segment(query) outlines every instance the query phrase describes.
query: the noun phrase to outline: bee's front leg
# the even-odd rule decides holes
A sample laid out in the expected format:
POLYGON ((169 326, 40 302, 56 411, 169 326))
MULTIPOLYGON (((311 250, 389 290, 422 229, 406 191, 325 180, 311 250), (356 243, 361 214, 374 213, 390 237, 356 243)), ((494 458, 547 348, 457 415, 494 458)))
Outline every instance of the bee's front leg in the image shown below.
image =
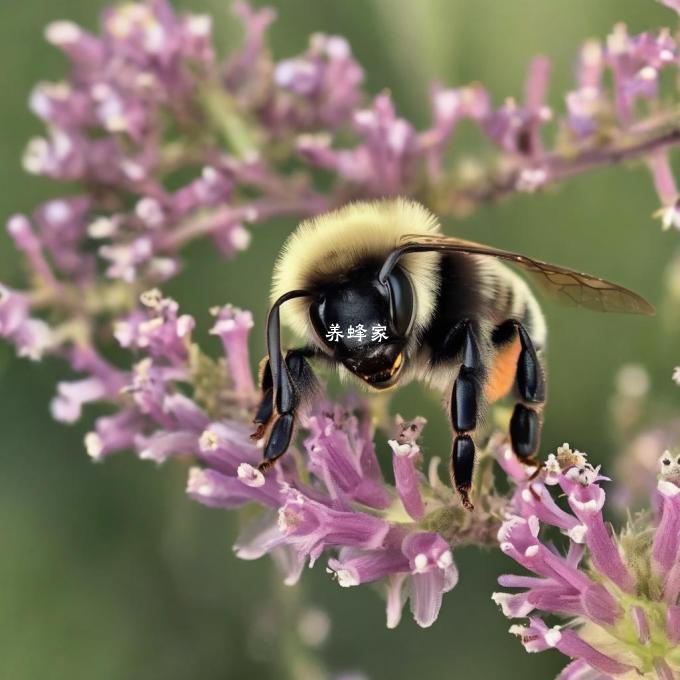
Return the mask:
POLYGON ((263 399, 257 411, 254 422, 258 423, 258 427, 252 438, 261 439, 268 432, 268 437, 264 449, 263 460, 259 467, 262 470, 268 469, 288 449, 293 433, 298 408, 301 402, 308 400, 315 390, 317 384, 312 370, 305 357, 313 355, 313 350, 297 349, 288 352, 279 372, 277 389, 274 388, 269 360, 264 367, 262 378, 263 399), (268 427, 273 418, 273 424, 268 427))
POLYGON ((262 393, 262 397, 255 416, 253 420, 257 427, 256 431, 250 435, 251 439, 258 440, 262 438, 266 432, 267 426, 272 417, 274 409, 273 396, 273 382, 270 362, 268 357, 265 356, 260 365, 260 388, 262 393))
POLYGON ((475 447, 474 436, 480 416, 486 406, 484 392, 482 388, 486 370, 478 336, 472 321, 466 321, 457 325, 453 332, 460 342, 462 359, 458 375, 454 383, 450 404, 450 419, 455 435, 452 450, 450 468, 452 483, 456 488, 466 509, 473 510, 473 505, 469 498, 475 462, 475 447))

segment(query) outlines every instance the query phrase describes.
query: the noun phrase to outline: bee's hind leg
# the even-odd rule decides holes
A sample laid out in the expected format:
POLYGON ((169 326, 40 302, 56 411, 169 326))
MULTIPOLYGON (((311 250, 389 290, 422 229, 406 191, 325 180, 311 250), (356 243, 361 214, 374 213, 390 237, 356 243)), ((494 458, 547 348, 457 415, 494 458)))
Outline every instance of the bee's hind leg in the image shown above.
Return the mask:
POLYGON ((528 333, 522 324, 516 321, 512 321, 517 331, 521 345, 521 349, 518 359, 515 387, 518 398, 510 422, 510 437, 513 450, 520 460, 528 465, 534 465, 537 469, 532 478, 536 476, 541 468, 541 463, 534 458, 540 444, 542 411, 545 400, 545 379, 543 367, 540 358, 528 333))
POLYGON ((480 349, 479 342, 471 321, 465 321, 458 325, 453 331, 460 340, 462 349, 462 361, 457 378, 454 383, 450 403, 450 419, 455 435, 451 453, 450 472, 452 482, 460 496, 463 506, 470 511, 474 507, 470 499, 476 452, 474 436, 478 421, 485 405, 484 393, 482 386, 486 370, 480 349))
POLYGON ((298 407, 303 402, 309 400, 316 389, 317 383, 312 370, 305 357, 313 356, 313 350, 305 349, 296 349, 288 352, 281 368, 278 388, 276 391, 267 385, 267 373, 271 383, 271 370, 268 364, 264 367, 262 384, 264 395, 255 418, 258 428, 252 436, 259 439, 263 437, 268 427, 269 422, 273 421, 264 449, 263 459, 258 468, 263 471, 271 467, 278 458, 286 452, 292 439, 298 407))

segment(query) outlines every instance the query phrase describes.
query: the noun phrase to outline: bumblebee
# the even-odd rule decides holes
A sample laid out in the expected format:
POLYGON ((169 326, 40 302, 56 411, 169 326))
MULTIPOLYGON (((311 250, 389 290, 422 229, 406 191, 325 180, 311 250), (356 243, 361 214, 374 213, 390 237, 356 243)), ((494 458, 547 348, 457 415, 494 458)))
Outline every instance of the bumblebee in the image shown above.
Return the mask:
POLYGON ((317 359, 336 367, 343 381, 353 381, 372 392, 381 392, 418 380, 442 392, 453 433, 450 467, 451 480, 467 510, 473 508, 470 496, 479 426, 490 404, 513 392, 515 400, 509 431, 513 452, 525 463, 540 468, 535 456, 539 443, 546 392, 544 361, 546 325, 540 306, 526 282, 506 264, 517 266, 522 273, 558 301, 600 311, 654 314, 654 308, 636 293, 604 280, 522 255, 441 234, 437 218, 420 204, 403 199, 355 203, 304 222, 290 235, 275 265, 266 335, 268 357, 263 360, 260 380, 263 398, 256 413, 254 439, 265 439, 261 469, 266 471, 288 448, 295 428, 296 414, 312 400, 317 384, 309 362, 317 359), (300 347, 281 352, 281 324, 303 339, 300 347))

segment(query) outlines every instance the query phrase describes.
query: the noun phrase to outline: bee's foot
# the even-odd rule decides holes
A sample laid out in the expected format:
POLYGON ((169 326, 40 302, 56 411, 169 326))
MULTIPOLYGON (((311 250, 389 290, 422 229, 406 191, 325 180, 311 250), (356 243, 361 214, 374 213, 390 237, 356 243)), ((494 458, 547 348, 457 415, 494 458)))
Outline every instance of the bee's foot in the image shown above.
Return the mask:
POLYGON ((263 473, 265 473, 270 469, 274 467, 275 461, 276 460, 263 460, 258 466, 258 470, 263 473))
POLYGON ((265 434, 266 428, 264 424, 260 423, 257 428, 254 432, 250 434, 250 440, 257 441, 263 438, 264 434, 265 434))

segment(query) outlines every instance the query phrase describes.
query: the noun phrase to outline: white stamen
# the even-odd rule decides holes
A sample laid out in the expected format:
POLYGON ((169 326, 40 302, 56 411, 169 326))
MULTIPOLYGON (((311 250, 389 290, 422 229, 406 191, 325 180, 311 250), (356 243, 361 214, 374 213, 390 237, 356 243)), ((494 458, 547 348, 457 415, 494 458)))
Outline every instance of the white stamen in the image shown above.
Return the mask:
POLYGON ((599 42, 590 39, 584 46, 581 53, 583 62, 589 66, 596 66, 600 64, 602 57, 602 49, 599 42))
POLYGON ((85 434, 84 442, 87 453, 93 460, 98 460, 101 458, 103 450, 103 443, 101 438, 98 433, 93 431, 85 434))
POLYGON ((361 110, 356 112, 354 116, 355 121, 360 125, 365 126, 371 126, 375 125, 376 121, 376 114, 371 110, 365 109, 367 110, 361 110))
POLYGON ((150 227, 158 227, 164 222, 164 215, 163 210, 159 202, 155 199, 147 197, 142 199, 136 204, 135 211, 136 215, 150 227))
MULTIPOLYGON (((14 238, 19 238, 30 233, 31 229, 30 224, 26 218, 22 215, 14 215, 8 220, 7 229, 8 233, 14 238)), ((0 301, 2 301, 7 294, 5 289, 4 291, 0 291, 0 301)))
POLYGON ((451 551, 447 550, 441 554, 437 560, 437 566, 442 569, 445 569, 449 567, 453 564, 453 557, 451 551))
POLYGON ((195 37, 203 38, 209 36, 212 30, 212 18, 208 15, 190 15, 187 20, 187 30, 195 37))
POLYGON ((50 148, 46 139, 37 137, 29 141, 22 157, 22 166, 25 171, 31 174, 40 174, 46 170, 50 153, 50 148))
POLYGON ((183 315, 178 318, 177 323, 176 330, 178 338, 182 338, 189 335, 194 326, 193 318, 189 315, 183 315))
POLYGON ((402 457, 406 457, 410 455, 414 447, 410 443, 400 444, 395 440, 388 440, 388 444, 391 448, 396 456, 402 457))
POLYGON ((409 137, 409 125, 403 120, 396 120, 390 127, 388 133, 388 145, 392 151, 399 154, 403 152, 409 137))
POLYGON ((149 262, 149 274, 160 278, 164 280, 169 278, 177 272, 177 262, 171 258, 154 257, 149 262))
POLYGON ((496 604, 500 606, 504 615, 509 618, 518 618, 526 616, 535 608, 527 601, 523 602, 519 608, 514 608, 510 606, 510 602, 514 599, 515 596, 509 593, 501 592, 496 592, 492 594, 491 598, 496 604))
POLYGON ((44 35, 48 42, 56 46, 71 44, 77 42, 82 35, 82 30, 75 23, 68 21, 56 21, 47 25, 44 35))
POLYGON ((248 206, 245 211, 243 217, 245 222, 253 223, 258 219, 259 215, 258 209, 252 206, 248 206))
POLYGON ((574 527, 567 532, 567 534, 574 543, 583 544, 585 540, 585 536, 588 530, 586 525, 580 524, 574 527))
POLYGON ((110 85, 106 83, 101 82, 93 84, 90 89, 90 94, 92 98, 96 101, 101 102, 114 96, 114 92, 110 85))
POLYGON ((414 559, 414 566, 417 573, 424 573, 427 569, 428 563, 428 559, 426 555, 422 553, 418 553, 414 559))
POLYGON ((667 497, 673 497, 680 493, 680 487, 670 481, 662 479, 658 481, 657 488, 661 494, 667 497))
POLYGON ((138 339, 138 346, 145 347, 149 345, 149 337, 156 331, 163 326, 163 319, 159 317, 155 317, 139 324, 139 331, 140 335, 138 339))
POLYGON ((214 167, 210 166, 205 166, 202 170, 201 174, 202 178, 206 183, 211 184, 216 184, 219 180, 221 175, 214 167))
POLYGON ((641 69, 638 73, 639 77, 644 80, 652 81, 656 79, 658 74, 657 70, 651 66, 646 66, 641 69))
POLYGON ((561 639, 562 636, 561 633, 557 627, 555 627, 546 632, 544 638, 547 644, 551 647, 555 647, 561 639))
POLYGON ((48 222, 60 224, 65 222, 72 216, 72 212, 67 202, 60 200, 53 200, 48 203, 45 210, 45 217, 48 222))
POLYGON ((187 486, 187 493, 194 493, 207 498, 213 496, 215 491, 214 487, 207 478, 203 470, 197 467, 190 468, 187 486))
POLYGON ((248 486, 256 488, 261 487, 265 484, 265 478, 261 471, 247 463, 241 463, 237 470, 237 475, 240 481, 241 481, 248 486))
POLYGON ((121 169, 128 180, 135 182, 140 181, 145 178, 146 173, 145 169, 139 164, 129 160, 125 160, 121 162, 121 169))
POLYGON ((134 81, 136 87, 143 90, 149 90, 156 85, 156 78, 154 74, 150 72, 141 72, 135 76, 134 81))
POLYGON ((539 546, 537 545, 533 545, 526 548, 525 553, 524 553, 526 557, 533 557, 537 555, 539 551, 539 546))
POLYGON ((663 230, 667 230, 672 227, 680 229, 680 212, 677 208, 675 204, 674 204, 662 210, 662 226, 663 230))
POLYGON ((535 537, 537 537, 540 529, 540 523, 537 516, 532 515, 528 518, 527 523, 531 533, 535 537))
POLYGON ((213 431, 207 428, 201 435, 199 439, 199 447, 202 452, 213 451, 217 450, 219 444, 219 440, 217 434, 213 431))
POLYGON ((166 33, 162 26, 159 23, 155 22, 147 26, 144 37, 144 45, 149 52, 154 53, 160 53, 163 49, 166 33))
POLYGON ((231 229, 230 236, 230 240, 235 249, 241 251, 246 250, 250 244, 252 238, 250 232, 241 225, 237 224, 231 229))
POLYGON ((598 508, 598 504, 596 500, 591 500, 584 502, 577 499, 570 495, 570 500, 572 504, 582 512, 597 512, 598 508))
POLYGON ((143 292, 140 296, 140 301, 143 305, 152 309, 156 310, 160 309, 163 299, 161 291, 157 288, 153 288, 143 292))
POLYGON ((114 323, 114 336, 123 347, 129 347, 133 340, 133 328, 132 324, 126 321, 118 321, 114 323))
POLYGON ((48 118, 52 111, 52 105, 49 97, 45 90, 45 86, 39 85, 32 90, 29 99, 29 109, 38 116, 44 119, 48 118))
POLYGON ((568 469, 564 476, 571 481, 575 481, 584 486, 589 486, 594 482, 598 471, 586 462, 584 465, 578 466, 574 466, 568 469))
POLYGON ((544 185, 548 177, 546 170, 539 168, 525 168, 520 173, 516 183, 516 189, 523 192, 532 193, 544 185))
POLYGON ((106 217, 99 217, 92 222, 87 228, 87 232, 90 237, 94 239, 99 239, 111 237, 116 233, 118 225, 114 219, 106 217))
POLYGON ((351 587, 359 585, 359 580, 356 576, 351 570, 347 569, 339 569, 335 572, 338 584, 342 587, 351 587))
POLYGON ((438 92, 435 96, 435 106, 438 116, 445 118, 450 118, 457 112, 460 102, 460 94, 455 90, 446 90, 438 92))
POLYGON ((331 36, 326 40, 325 47, 326 53, 330 59, 347 59, 351 54, 351 50, 348 41, 344 38, 340 36, 331 36))
POLYGON ((52 135, 53 148, 56 159, 60 161, 65 161, 72 151, 74 147, 70 137, 60 130, 55 130, 52 135))

